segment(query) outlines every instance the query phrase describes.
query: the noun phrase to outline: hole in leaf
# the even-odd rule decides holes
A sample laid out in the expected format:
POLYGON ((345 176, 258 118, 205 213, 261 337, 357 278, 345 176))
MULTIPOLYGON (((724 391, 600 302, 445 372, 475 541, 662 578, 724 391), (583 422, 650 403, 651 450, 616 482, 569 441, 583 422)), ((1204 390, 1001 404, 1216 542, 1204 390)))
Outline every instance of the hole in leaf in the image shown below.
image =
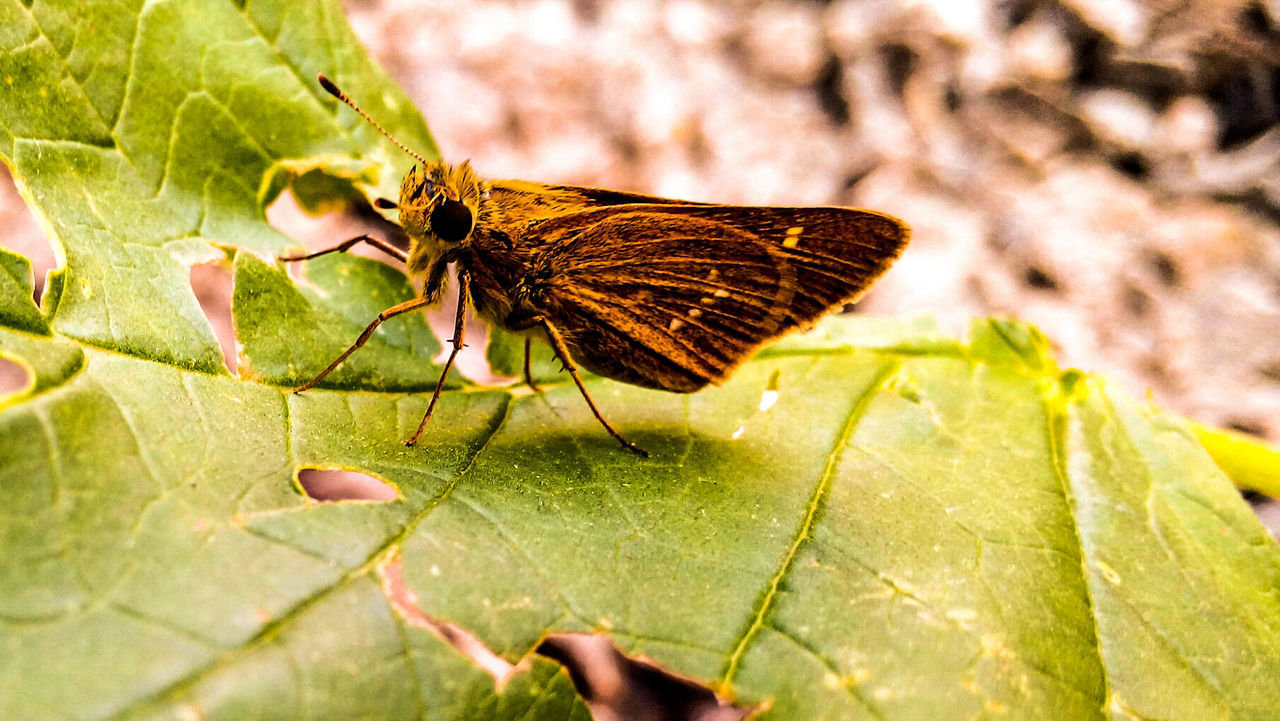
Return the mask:
POLYGON ((371 475, 355 471, 339 470, 301 469, 298 474, 299 484, 311 500, 323 502, 352 501, 379 501, 384 502, 396 500, 399 496, 395 488, 386 482, 371 475))
POLYGON ((568 670, 575 687, 590 707, 597 721, 740 721, 752 710, 728 704, 707 687, 672 673, 649 661, 629 657, 621 652, 604 636, 579 634, 557 634, 549 636, 538 648, 537 652, 562 664, 568 670))
POLYGON ((205 316, 219 343, 225 366, 234 376, 237 371, 237 345, 231 311, 232 287, 232 276, 228 268, 221 264, 200 264, 189 267, 189 282, 205 316))
POLYGON ((0 398, 22 391, 33 381, 32 377, 28 370, 20 364, 0 357, 0 398))
MULTIPOLYGON (((563 665, 569 673, 576 689, 590 707, 595 721, 741 721, 753 710, 728 704, 705 686, 672 673, 645 659, 634 659, 622 653, 604 636, 585 634, 552 634, 539 645, 536 652, 563 665)), ((411 625, 435 634, 492 676, 499 690, 513 674, 525 672, 529 665, 524 661, 514 665, 492 651, 470 632, 455 624, 432 617, 419 606, 417 594, 403 582, 403 566, 397 557, 376 566, 383 593, 399 616, 411 625)))
POLYGON ((448 643, 482 669, 492 675, 498 688, 502 687, 510 676, 523 670, 522 666, 512 664, 486 647, 474 635, 457 625, 431 617, 420 608, 416 593, 404 584, 402 564, 396 559, 379 564, 377 568, 383 592, 391 605, 409 624, 432 632, 448 643))
POLYGON ((43 295, 48 272, 57 267, 57 260, 50 242, 19 193, 7 166, 0 163, 0 229, 0 244, 27 257, 32 264, 33 280, 33 298, 38 305, 43 295))

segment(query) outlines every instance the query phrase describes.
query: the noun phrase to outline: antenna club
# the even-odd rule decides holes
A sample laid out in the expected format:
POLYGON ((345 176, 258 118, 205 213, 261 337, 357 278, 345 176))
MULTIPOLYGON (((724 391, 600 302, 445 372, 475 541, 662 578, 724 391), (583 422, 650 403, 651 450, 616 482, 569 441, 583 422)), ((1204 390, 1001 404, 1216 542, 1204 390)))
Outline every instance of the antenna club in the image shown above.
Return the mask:
POLYGON ((317 73, 317 78, 319 83, 325 91, 337 98, 342 99, 344 95, 331 80, 322 73, 317 73))
POLYGON ((382 134, 403 151, 420 162, 425 168, 428 164, 425 158, 407 147, 393 136, 353 101, 322 73, 317 73, 317 79, 322 88, 339 100, 350 107, 382 134))

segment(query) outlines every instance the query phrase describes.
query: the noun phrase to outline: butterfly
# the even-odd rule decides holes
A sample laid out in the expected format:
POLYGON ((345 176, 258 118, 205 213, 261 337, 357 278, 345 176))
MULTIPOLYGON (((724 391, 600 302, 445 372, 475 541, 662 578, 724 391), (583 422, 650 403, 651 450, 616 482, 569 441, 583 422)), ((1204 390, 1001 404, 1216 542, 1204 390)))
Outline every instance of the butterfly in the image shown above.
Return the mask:
POLYGON ((398 203, 379 198, 377 207, 396 210, 411 243, 407 252, 370 236, 360 236, 319 252, 281 259, 298 262, 367 243, 404 262, 410 275, 422 281, 419 296, 381 312, 350 347, 296 393, 313 387, 367 341, 377 327, 390 318, 438 303, 452 266, 459 288, 451 350, 421 424, 405 444, 414 445, 425 429, 464 339, 466 306, 493 325, 525 336, 524 380, 536 390, 528 364, 532 339, 548 343, 604 429, 630 451, 648 456, 607 421, 583 384, 579 366, 601 376, 643 387, 687 394, 724 381, 763 345, 857 299, 904 251, 910 231, 900 220, 874 211, 835 207, 763 207, 705 204, 612 190, 511 180, 484 180, 466 163, 430 162, 394 138, 323 75, 318 78, 324 89, 352 108, 418 162, 403 178, 398 203))

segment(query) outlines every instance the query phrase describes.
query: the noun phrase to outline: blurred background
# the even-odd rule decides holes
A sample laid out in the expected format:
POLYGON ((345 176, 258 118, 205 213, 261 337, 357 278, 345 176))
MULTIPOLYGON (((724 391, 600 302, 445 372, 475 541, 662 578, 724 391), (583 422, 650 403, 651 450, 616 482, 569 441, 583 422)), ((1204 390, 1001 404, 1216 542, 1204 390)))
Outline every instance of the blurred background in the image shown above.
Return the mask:
MULTIPOLYGON (((856 310, 881 314, 929 312, 959 333, 971 316, 1008 313, 1035 323, 1053 339, 1061 365, 1097 371, 1179 413, 1280 442, 1280 0, 872 0, 737 2, 694 0, 536 0, 525 2, 346 0, 347 13, 364 44, 422 109, 446 159, 471 159, 481 175, 608 187, 724 204, 857 205, 898 215, 914 228, 914 243, 856 310)), ((5 174, 0 179, 0 241, 34 258, 38 284, 54 258, 5 174)), ((359 232, 359 217, 307 218, 286 196, 270 212, 277 227, 316 246, 359 232)), ((226 307, 230 280, 216 269, 196 268, 194 286, 211 307, 226 307)), ((708 718, 737 715, 704 696, 680 710, 660 705, 647 718, 677 718, 695 707, 708 718)), ((1254 501, 1273 529, 1280 527, 1277 505, 1254 501)), ((586 657, 568 641, 547 654, 586 657)), ((345 88, 358 101, 366 89, 345 88)))

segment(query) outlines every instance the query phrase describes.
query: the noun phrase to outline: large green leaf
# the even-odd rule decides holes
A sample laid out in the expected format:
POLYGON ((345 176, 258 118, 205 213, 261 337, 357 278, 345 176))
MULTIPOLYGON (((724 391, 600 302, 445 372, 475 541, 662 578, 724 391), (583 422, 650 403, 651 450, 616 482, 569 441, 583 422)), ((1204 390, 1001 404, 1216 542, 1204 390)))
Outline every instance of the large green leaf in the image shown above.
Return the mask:
POLYGON ((724 387, 681 397, 593 379, 591 388, 613 422, 654 454, 645 462, 623 452, 600 430, 572 386, 557 382, 539 396, 516 389, 450 389, 419 448, 400 445, 424 411, 439 344, 418 321, 393 321, 327 388, 293 396, 288 387, 327 364, 377 308, 411 292, 398 273, 361 259, 331 258, 297 284, 268 258, 292 243, 266 225, 262 207, 291 179, 310 175, 316 205, 334 192, 391 193, 407 161, 376 134, 322 94, 310 79, 324 69, 416 148, 434 150, 412 107, 358 49, 334 2, 280 5, 195 0, 91 6, 0 0, 0 151, 66 261, 39 310, 31 301, 28 264, 9 252, 0 258, 0 352, 28 368, 34 382, 0 404, 0 708, 20 719, 193 718, 584 718, 587 712, 561 670, 536 660, 502 686, 414 619, 417 610, 458 624, 514 663, 552 631, 594 631, 777 718, 1272 719, 1280 714, 1280 552, 1184 421, 1133 401, 1095 376, 1057 370, 1038 332, 1012 322, 978 321, 965 341, 946 338, 924 320, 837 319, 765 351, 724 387), (228 375, 186 280, 189 263, 225 261, 231 248, 242 377, 228 375), (380 476, 398 489, 397 501, 313 504, 295 490, 300 468, 353 468, 380 476), (391 563, 418 601, 412 614, 385 594, 391 563))

